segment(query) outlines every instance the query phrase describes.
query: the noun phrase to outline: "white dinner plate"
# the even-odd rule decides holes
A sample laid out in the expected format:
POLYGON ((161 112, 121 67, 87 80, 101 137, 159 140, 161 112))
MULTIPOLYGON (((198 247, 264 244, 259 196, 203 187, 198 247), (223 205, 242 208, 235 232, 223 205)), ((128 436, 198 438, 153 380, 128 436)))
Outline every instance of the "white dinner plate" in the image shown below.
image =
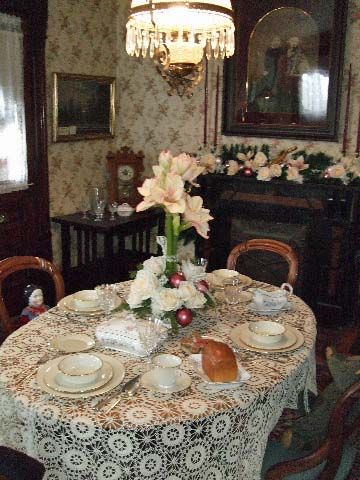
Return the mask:
POLYGON ((256 314, 258 315, 273 316, 278 315, 284 312, 293 310, 293 305, 291 302, 287 302, 282 308, 278 309, 260 309, 256 306, 254 302, 251 302, 248 307, 251 312, 256 314))
MULTIPOLYGON (((81 315, 99 315, 105 311, 99 307, 95 309, 80 309, 75 307, 73 301, 73 296, 69 295, 60 300, 57 305, 59 308, 61 310, 68 313, 73 313, 81 315)), ((115 300, 115 305, 113 309, 118 308, 123 301, 117 296, 115 300)))
POLYGON ((100 388, 110 381, 113 376, 113 371, 112 367, 109 363, 104 361, 102 367, 96 380, 88 384, 84 384, 80 386, 73 383, 69 383, 61 372, 59 372, 58 365, 59 361, 50 364, 45 370, 43 375, 43 379, 46 385, 52 389, 60 392, 75 393, 83 393, 92 391, 100 388))
POLYGON ((179 392, 188 388, 191 384, 191 379, 189 375, 185 372, 181 370, 178 371, 176 377, 176 382, 174 386, 168 387, 163 387, 157 384, 157 377, 155 373, 155 369, 154 369, 147 372, 142 376, 141 381, 143 385, 151 390, 162 393, 174 393, 179 392))
POLYGON ((46 369, 53 364, 57 365, 65 356, 59 357, 50 361, 39 367, 36 378, 39 387, 45 392, 57 397, 70 398, 77 399, 82 398, 86 398, 103 394, 110 391, 121 383, 125 375, 125 367, 117 358, 104 354, 99 353, 95 354, 102 360, 110 364, 113 371, 113 375, 109 382, 108 382, 98 389, 82 393, 77 392, 77 393, 62 392, 55 390, 47 385, 44 380, 44 373, 46 369))
MULTIPOLYGON (((206 279, 209 283, 211 287, 218 288, 223 288, 224 281, 229 279, 225 279, 222 281, 212 272, 206 274, 206 279)), ((236 276, 232 277, 238 279, 242 287, 247 287, 253 283, 253 280, 249 277, 245 275, 238 273, 236 276)))
POLYGON ((66 353, 73 353, 85 351, 90 349, 94 347, 95 341, 89 336, 85 334, 78 334, 74 334, 60 335, 52 339, 49 344, 50 348, 66 353))
POLYGON ((295 342, 290 345, 284 347, 279 341, 275 344, 260 344, 250 337, 250 332, 248 328, 248 324, 246 323, 236 326, 230 333, 230 337, 234 344, 239 347, 246 350, 253 351, 261 353, 274 353, 279 352, 279 353, 292 351, 298 348, 303 345, 304 341, 304 337, 302 333, 294 327, 287 325, 286 330, 287 335, 295 335, 295 342))
POLYGON ((229 382, 214 382, 210 380, 203 370, 202 365, 202 354, 193 354, 189 355, 188 359, 191 365, 197 374, 201 377, 203 381, 211 385, 222 386, 226 387, 227 386, 231 386, 238 385, 249 379, 250 379, 251 375, 238 363, 238 377, 236 380, 229 382))

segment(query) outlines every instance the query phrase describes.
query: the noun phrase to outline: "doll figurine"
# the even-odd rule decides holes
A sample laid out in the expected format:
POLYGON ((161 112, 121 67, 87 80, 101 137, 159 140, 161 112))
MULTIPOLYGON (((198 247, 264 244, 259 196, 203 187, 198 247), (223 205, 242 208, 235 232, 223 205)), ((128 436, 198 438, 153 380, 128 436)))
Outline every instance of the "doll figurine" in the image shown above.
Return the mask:
POLYGON ((42 289, 38 285, 30 284, 25 287, 24 292, 24 298, 28 305, 22 310, 20 318, 20 324, 24 325, 41 314, 47 311, 49 308, 44 302, 42 289))

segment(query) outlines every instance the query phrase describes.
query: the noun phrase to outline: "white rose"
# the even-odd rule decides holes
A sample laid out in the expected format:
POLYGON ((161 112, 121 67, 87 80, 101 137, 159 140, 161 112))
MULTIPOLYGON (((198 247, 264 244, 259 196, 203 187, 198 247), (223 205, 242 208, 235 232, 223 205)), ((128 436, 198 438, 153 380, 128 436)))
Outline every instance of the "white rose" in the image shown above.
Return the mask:
POLYGON ((292 181, 294 181, 298 183, 302 183, 303 181, 303 177, 299 172, 299 170, 295 167, 289 167, 287 170, 287 180, 292 181))
POLYGON ((193 296, 197 294, 198 291, 193 283, 188 281, 185 281, 180 283, 178 290, 178 294, 180 298, 183 302, 186 302, 190 300, 193 296))
POLYGON ((282 168, 281 166, 277 164, 274 164, 270 166, 270 175, 273 177, 280 177, 282 173, 282 168))
POLYGON ((130 290, 129 297, 128 295, 127 302, 128 304, 131 309, 133 309, 141 306, 143 300, 139 292, 130 290))
POLYGON ((160 275, 165 272, 166 261, 165 257, 161 256, 157 256, 159 257, 152 257, 148 259, 143 262, 143 269, 153 273, 155 275, 160 275))
POLYGON ((151 297, 153 293, 159 286, 159 281, 155 275, 151 272, 146 270, 140 270, 137 274, 135 279, 132 283, 130 289, 130 296, 134 294, 134 299, 137 295, 137 297, 145 300, 151 297))
POLYGON ((153 292, 152 301, 152 312, 170 311, 177 310, 182 306, 182 302, 178 294, 178 290, 174 288, 165 288, 161 287, 153 292))
POLYGON ((260 167, 264 166, 267 164, 268 160, 266 156, 263 152, 258 152, 255 156, 253 162, 254 160, 255 165, 259 166, 260 167))
POLYGON ((247 159, 246 155, 243 153, 238 153, 237 155, 237 159, 241 161, 246 161, 247 159))
POLYGON ((271 180, 270 169, 269 167, 260 167, 257 174, 257 179, 261 181, 267 181, 271 180))
POLYGON ((190 309, 202 308, 205 304, 206 302, 206 298, 201 292, 197 291, 196 292, 190 299, 185 302, 185 306, 190 309))
POLYGON ((231 160, 230 159, 228 168, 227 173, 227 175, 234 175, 237 173, 238 173, 240 167, 237 161, 233 160, 231 160))
POLYGON ((341 178, 345 176, 346 174, 346 172, 344 167, 342 164, 338 164, 331 167, 327 170, 330 177, 333 178, 341 178))

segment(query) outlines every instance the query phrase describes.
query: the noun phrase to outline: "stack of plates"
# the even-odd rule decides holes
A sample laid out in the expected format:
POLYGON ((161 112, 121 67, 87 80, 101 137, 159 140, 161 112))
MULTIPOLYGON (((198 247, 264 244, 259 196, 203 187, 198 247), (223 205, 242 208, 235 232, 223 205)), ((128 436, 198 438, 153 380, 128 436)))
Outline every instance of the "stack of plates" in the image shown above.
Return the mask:
POLYGON ((212 288, 219 289, 223 289, 225 281, 233 278, 238 280, 241 286, 246 287, 252 284, 253 280, 249 277, 241 274, 233 270, 223 269, 215 270, 211 273, 207 273, 206 279, 212 288))
MULTIPOLYGON (((73 313, 81 315, 99 315, 105 311, 100 307, 92 308, 81 308, 81 309, 77 306, 75 306, 73 295, 68 295, 59 301, 58 304, 59 309, 67 313, 73 313)), ((117 297, 115 301, 114 309, 120 306, 122 300, 117 297)))
POLYGON ((61 373, 58 367, 59 364, 66 356, 57 357, 40 366, 37 373, 37 382, 41 389, 54 396, 68 398, 85 398, 103 394, 113 389, 121 383, 125 374, 125 369, 123 364, 115 358, 104 354, 95 353, 101 359, 103 364, 95 380, 85 384, 80 385, 76 385, 67 381, 65 377, 61 373))
POLYGON ((261 343, 255 340, 251 332, 248 327, 248 323, 245 323, 236 327, 231 331, 230 336, 235 345, 243 349, 264 353, 284 352, 288 352, 296 349, 303 345, 304 341, 304 337, 302 333, 294 327, 287 325, 283 336, 278 342, 270 344, 261 343))

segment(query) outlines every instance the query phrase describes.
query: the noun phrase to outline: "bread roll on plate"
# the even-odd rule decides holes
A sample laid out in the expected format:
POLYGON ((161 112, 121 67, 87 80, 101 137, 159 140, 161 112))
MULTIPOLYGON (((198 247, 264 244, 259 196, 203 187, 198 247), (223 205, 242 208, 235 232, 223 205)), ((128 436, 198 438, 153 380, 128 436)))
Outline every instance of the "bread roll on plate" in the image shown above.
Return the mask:
POLYGON ((204 372, 212 382, 220 382, 224 383, 234 381, 238 378, 238 367, 236 357, 232 349, 224 343, 212 340, 209 340, 202 351, 202 367, 204 372))

